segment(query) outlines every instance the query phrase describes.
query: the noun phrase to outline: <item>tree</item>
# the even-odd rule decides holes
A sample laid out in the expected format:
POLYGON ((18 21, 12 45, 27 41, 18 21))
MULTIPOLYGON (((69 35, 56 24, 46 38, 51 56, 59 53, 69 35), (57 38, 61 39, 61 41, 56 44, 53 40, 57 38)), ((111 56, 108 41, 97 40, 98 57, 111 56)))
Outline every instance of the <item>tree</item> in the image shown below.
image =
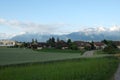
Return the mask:
POLYGON ((55 47, 55 38, 53 36, 51 39, 50 37, 48 41, 47 39, 47 44, 52 47, 55 47))
POLYGON ((53 37, 51 39, 53 44, 54 42, 55 44, 55 38, 53 37))
POLYGON ((71 43, 70 49, 71 48, 73 50, 78 50, 78 47, 75 43, 71 43))
POLYGON ((70 50, 72 46, 72 42, 71 39, 68 39, 67 42, 68 47, 70 50))
POLYGON ((108 40, 104 41, 104 44, 105 42, 107 46, 103 49, 103 51, 109 54, 115 54, 118 50, 117 46, 112 42, 114 41, 106 41, 108 40))
POLYGON ((100 41, 106 44, 107 46, 108 42, 105 38, 103 41, 100 41))
POLYGON ((72 43, 71 39, 68 39, 67 42, 68 45, 72 43))
POLYGON ((95 48, 93 40, 90 44, 91 46, 91 50, 94 50, 95 48))
POLYGON ((60 40, 59 37, 58 39, 57 37, 57 44, 60 40))
POLYGON ((37 39, 35 39, 35 43, 38 43, 37 39))
POLYGON ((34 43, 34 39, 32 39, 32 45, 34 43))

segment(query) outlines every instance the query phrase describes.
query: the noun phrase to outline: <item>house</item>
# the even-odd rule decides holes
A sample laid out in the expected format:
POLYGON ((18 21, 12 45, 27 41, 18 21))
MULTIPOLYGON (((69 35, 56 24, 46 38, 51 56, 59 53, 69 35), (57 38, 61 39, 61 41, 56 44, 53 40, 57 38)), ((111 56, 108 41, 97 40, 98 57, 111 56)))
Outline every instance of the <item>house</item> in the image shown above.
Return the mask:
POLYGON ((47 47, 47 43, 41 42, 37 43, 31 43, 29 47, 29 48, 36 49, 42 49, 47 47))
POLYGON ((101 42, 94 42, 94 45, 96 49, 104 49, 107 45, 101 42))
POLYGON ((88 42, 80 41, 74 41, 74 42, 78 47, 78 49, 85 49, 87 46, 87 48, 91 48, 91 46, 88 42))
POLYGON ((39 42, 37 45, 37 49, 41 50, 42 49, 47 47, 48 46, 47 43, 43 42, 39 42))
POLYGON ((85 42, 84 46, 85 44, 85 49, 90 50, 91 50, 91 44, 89 42, 85 42))
POLYGON ((15 46, 20 47, 24 44, 21 42, 17 42, 16 41, 15 46))
POLYGON ((115 41, 113 43, 118 47, 116 48, 120 49, 120 41, 115 41))
POLYGON ((55 48, 60 49, 68 49, 68 44, 64 41, 62 40, 60 41, 55 44, 55 48))
POLYGON ((84 49, 85 46, 85 42, 83 41, 75 41, 73 42, 77 45, 78 49, 84 49))
POLYGON ((11 40, 0 40, 0 46, 15 46, 16 42, 11 40))

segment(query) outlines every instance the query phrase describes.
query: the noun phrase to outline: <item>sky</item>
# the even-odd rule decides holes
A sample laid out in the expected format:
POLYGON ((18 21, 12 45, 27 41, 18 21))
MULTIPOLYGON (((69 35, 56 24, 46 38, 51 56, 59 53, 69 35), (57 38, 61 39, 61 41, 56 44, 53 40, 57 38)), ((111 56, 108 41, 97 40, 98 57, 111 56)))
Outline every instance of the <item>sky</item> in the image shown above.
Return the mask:
POLYGON ((114 25, 120 25, 120 0, 0 0, 0 32, 1 36, 6 37, 10 36, 11 35, 22 34, 26 32, 35 33, 39 32, 40 33, 62 34, 70 33, 73 32, 78 31, 83 28, 94 27, 99 27, 101 26, 106 27, 110 27, 114 25))

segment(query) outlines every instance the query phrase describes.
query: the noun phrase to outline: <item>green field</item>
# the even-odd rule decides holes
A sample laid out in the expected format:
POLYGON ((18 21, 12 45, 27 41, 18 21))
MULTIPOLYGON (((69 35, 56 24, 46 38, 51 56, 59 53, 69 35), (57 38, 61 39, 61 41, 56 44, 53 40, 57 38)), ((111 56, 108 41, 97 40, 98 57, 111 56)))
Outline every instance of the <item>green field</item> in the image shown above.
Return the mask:
POLYGON ((59 53, 55 54, 57 53, 47 52, 43 52, 35 51, 30 49, 18 48, 0 48, 0 65, 4 65, 15 64, 23 63, 36 62, 53 61, 51 60, 61 60, 75 58, 79 58, 81 55, 81 53, 75 53, 73 54, 69 53, 71 54, 67 53, 63 53, 62 54, 60 53, 59 53))
POLYGON ((50 54, 48 51, 44 52, 31 50, 32 49, 18 48, 0 48, 0 80, 111 80, 118 66, 118 59, 114 57, 109 57, 87 58, 81 57, 81 53, 61 53, 63 52, 52 53, 52 51, 50 51, 50 54))
POLYGON ((0 70, 0 80, 110 80, 113 76, 113 75, 117 68, 118 64, 118 60, 114 58, 90 58, 88 59, 69 60, 57 62, 45 63, 38 64, 34 64, 21 66, 14 66, 2 68, 0 70))
POLYGON ((37 50, 37 51, 41 52, 45 52, 58 53, 78 53, 82 54, 86 51, 84 50, 76 50, 66 49, 64 50, 60 49, 56 49, 52 48, 54 49, 50 48, 52 49, 46 48, 45 49, 37 50))

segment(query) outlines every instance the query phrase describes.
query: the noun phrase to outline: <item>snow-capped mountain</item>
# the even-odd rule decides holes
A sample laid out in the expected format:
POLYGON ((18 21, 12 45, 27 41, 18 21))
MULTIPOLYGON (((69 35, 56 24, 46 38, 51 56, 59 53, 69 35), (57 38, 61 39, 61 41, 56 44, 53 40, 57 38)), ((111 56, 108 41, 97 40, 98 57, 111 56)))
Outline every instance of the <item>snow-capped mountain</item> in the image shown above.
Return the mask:
POLYGON ((103 27, 89 28, 81 29, 80 31, 71 33, 69 34, 63 35, 65 34, 61 35, 46 34, 36 33, 25 33, 15 36, 11 38, 12 40, 21 41, 28 41, 30 42, 33 38, 38 40, 39 41, 43 42, 47 40, 51 37, 55 37, 55 38, 59 37, 61 39, 66 40, 70 38, 71 39, 74 41, 79 40, 92 41, 90 40, 99 41, 104 39, 115 40, 119 40, 120 42, 120 26, 112 26, 114 27, 107 28, 103 27))

